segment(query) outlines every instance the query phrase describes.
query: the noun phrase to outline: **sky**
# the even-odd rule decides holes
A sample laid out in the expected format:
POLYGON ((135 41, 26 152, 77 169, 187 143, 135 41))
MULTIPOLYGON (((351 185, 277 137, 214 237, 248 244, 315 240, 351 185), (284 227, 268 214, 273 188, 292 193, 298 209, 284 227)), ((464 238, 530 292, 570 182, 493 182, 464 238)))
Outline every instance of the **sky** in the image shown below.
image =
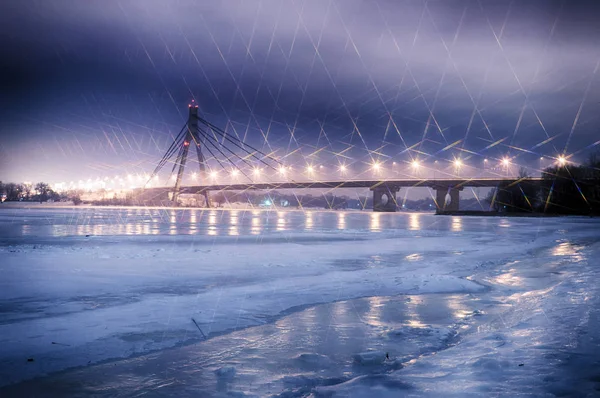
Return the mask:
POLYGON ((67 181, 151 172, 187 119, 188 103, 194 98, 204 118, 291 165, 324 164, 332 169, 342 161, 360 171, 376 160, 386 167, 394 161, 407 167, 414 158, 425 164, 445 164, 458 157, 475 170, 482 168, 485 157, 494 163, 507 156, 515 164, 539 168, 541 156, 551 159, 563 154, 576 163, 600 147, 600 1, 505 0, 226 0, 222 1, 112 0, 4 0, 0 4, 0 181, 67 181))

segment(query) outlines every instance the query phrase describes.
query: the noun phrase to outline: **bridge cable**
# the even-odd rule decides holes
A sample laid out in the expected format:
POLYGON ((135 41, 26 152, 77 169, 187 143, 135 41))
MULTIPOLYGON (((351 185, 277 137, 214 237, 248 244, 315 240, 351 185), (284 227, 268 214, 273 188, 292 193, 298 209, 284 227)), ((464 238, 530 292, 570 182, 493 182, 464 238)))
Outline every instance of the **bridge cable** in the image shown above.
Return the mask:
MULTIPOLYGON (((199 128, 198 129, 198 133, 205 137, 217 142, 217 143, 229 152, 250 167, 252 167, 252 164, 226 146, 219 143, 219 142, 215 137, 211 137, 207 132, 199 128)), ((227 160, 235 166, 238 170, 243 171, 231 161, 229 157, 226 156, 227 160)))
MULTIPOLYGON (((223 170, 227 170, 223 165, 221 161, 216 157, 208 145, 205 145, 205 148, 206 148, 212 157, 216 160, 219 165, 223 170)), ((205 144, 208 142, 209 141, 205 141, 205 144)), ((214 146, 215 145, 211 143, 211 145, 212 145, 214 146)))
MULTIPOLYGON (((276 168, 272 166, 272 165, 266 162, 255 154, 255 152, 257 152, 263 155, 263 158, 270 158, 269 156, 257 150, 254 152, 249 151, 241 146, 236 142, 230 139, 229 138, 228 136, 224 136, 225 140, 226 139, 237 147, 241 149, 245 152, 252 157, 253 157, 268 167, 274 170, 276 170, 276 168)), ((249 145, 242 142, 242 145, 245 145, 250 147, 249 145)), ((276 160, 273 160, 278 163, 280 163, 276 160)), ((212 128, 208 127, 212 130, 213 132, 212 128)))
POLYGON ((184 131, 187 125, 187 122, 176 136, 176 137, 154 170, 147 182, 145 183, 144 188, 145 188, 155 175, 159 172, 176 150, 178 141, 182 139, 184 131))
MULTIPOLYGON (((205 144, 209 143, 227 159, 227 161, 233 165, 235 169, 239 170, 248 180, 252 181, 250 177, 239 167, 232 162, 229 157, 222 152, 219 147, 220 145, 218 141, 213 137, 211 137, 205 132, 199 128, 198 129, 197 134, 202 135, 204 138, 205 147, 210 148, 205 144), (219 146, 207 140, 208 137, 216 141, 219 145, 219 146)), ((245 163, 250 167, 252 166, 247 161, 231 150, 225 146, 222 147, 226 149, 245 163)))
MULTIPOLYGON (((231 136, 217 126, 198 116, 198 120, 204 124, 212 130, 216 131, 220 135, 227 140, 246 152, 252 154, 248 150, 239 145, 238 142, 248 147, 257 153, 261 154, 265 158, 267 158, 280 165, 283 165, 278 160, 269 155, 268 155, 239 139, 231 136)), ((260 160, 265 164, 275 170, 275 168, 269 165, 255 155, 253 154, 251 155, 260 160)))
MULTIPOLYGON (((208 143, 212 145, 218 152, 226 158, 228 162, 235 166, 235 168, 239 170, 248 180, 252 181, 250 177, 241 169, 233 164, 229 157, 227 157, 219 147, 219 146, 211 142, 206 140, 206 133, 199 129, 198 133, 202 134, 205 138, 204 144, 207 149, 215 159, 221 166, 225 171, 227 171, 212 152, 208 146, 206 144, 208 143)), ((232 152, 235 155, 239 157, 240 156, 232 152)), ((214 138, 209 136, 209 138, 214 138)), ((229 149, 223 146, 225 148, 229 150, 229 149)))
MULTIPOLYGON (((215 138, 203 130, 201 130, 198 126, 198 130, 196 132, 197 136, 198 134, 198 139, 201 135, 204 139, 205 146, 207 140, 210 139, 216 142, 217 147, 221 147, 228 150, 230 152, 234 155, 237 155, 228 148, 223 145, 215 138)), ((232 160, 232 156, 230 155, 226 155, 223 153, 225 160, 235 166, 234 162, 232 160)), ((214 144, 213 147, 215 147, 214 144)))
POLYGON ((162 167, 175 152, 178 148, 179 148, 177 144, 183 139, 185 134, 184 133, 186 126, 184 125, 180 132, 175 139, 159 163, 159 167, 162 167))

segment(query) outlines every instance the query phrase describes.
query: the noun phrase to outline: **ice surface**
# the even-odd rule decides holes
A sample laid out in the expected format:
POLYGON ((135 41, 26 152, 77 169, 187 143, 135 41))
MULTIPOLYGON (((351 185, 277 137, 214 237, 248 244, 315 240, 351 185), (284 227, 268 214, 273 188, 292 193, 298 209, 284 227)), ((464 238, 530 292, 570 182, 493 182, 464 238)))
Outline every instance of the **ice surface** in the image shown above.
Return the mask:
MULTIPOLYGON (((437 217, 432 215, 359 213, 123 210, 62 210, 0 211, 0 257, 0 386, 77 366, 85 366, 111 359, 143 356, 145 362, 169 363, 182 380, 214 395, 232 393, 262 396, 272 394, 312 394, 319 396, 396 396, 408 394, 438 396, 524 393, 538 395, 577 391, 568 380, 578 380, 582 389, 593 392, 596 374, 590 371, 585 382, 566 363, 584 367, 593 363, 598 343, 589 331, 592 323, 598 331, 598 256, 600 249, 597 219, 525 219, 437 217), (212 376, 185 379, 190 370, 210 369, 212 376), (210 339, 193 346, 186 345, 204 339, 192 319, 210 339)), ((177 394, 177 384, 159 378, 153 386, 177 394)), ((120 391, 129 387, 111 381, 110 372, 102 365, 109 383, 120 391)), ((120 370, 141 365, 133 359, 116 367, 120 370)), ((137 377, 131 389, 151 388, 137 377)), ((68 377, 88 377, 83 369, 68 377)))
POLYGON ((381 351, 370 351, 366 352, 359 353, 354 355, 354 361, 359 364, 364 366, 375 365, 381 365, 386 359, 386 353, 381 351))

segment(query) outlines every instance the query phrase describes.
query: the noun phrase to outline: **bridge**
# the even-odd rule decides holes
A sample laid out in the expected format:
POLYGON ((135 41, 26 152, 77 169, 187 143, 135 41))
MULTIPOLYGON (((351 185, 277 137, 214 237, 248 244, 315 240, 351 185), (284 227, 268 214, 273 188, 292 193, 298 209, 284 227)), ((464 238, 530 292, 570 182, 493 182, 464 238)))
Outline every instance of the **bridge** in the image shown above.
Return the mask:
MULTIPOLYGON (((381 212, 395 212, 398 206, 397 201, 397 195, 401 188, 427 187, 436 191, 435 203, 438 211, 459 211, 460 193, 465 187, 497 187, 501 184, 512 185, 524 181, 520 178, 506 179, 488 178, 466 179, 454 178, 456 179, 440 179, 362 180, 316 181, 286 182, 275 182, 201 185, 195 186, 182 186, 179 190, 179 194, 205 195, 209 192, 261 190, 269 191, 291 189, 326 189, 330 190, 345 188, 368 188, 373 194, 373 210, 381 212)), ((171 192, 170 188, 153 188, 145 190, 149 197, 157 197, 161 195, 166 198, 164 194, 171 192)), ((526 178, 531 182, 539 182, 542 178, 526 178)))
MULTIPOLYGON (((189 106, 189 118, 153 172, 148 181, 149 183, 177 152, 171 173, 177 172, 173 188, 166 187, 158 188, 148 188, 137 190, 136 195, 141 201, 154 199, 169 200, 173 206, 178 206, 178 197, 182 194, 190 194, 204 196, 205 206, 210 207, 209 192, 261 190, 310 189, 368 188, 373 193, 373 210, 381 212, 394 212, 397 208, 397 195, 401 188, 418 187, 426 187, 436 191, 435 202, 438 211, 459 211, 460 193, 465 187, 497 187, 502 184, 506 185, 519 184, 524 178, 425 178, 393 179, 385 178, 352 180, 320 180, 272 182, 256 182, 244 172, 243 164, 255 172, 259 171, 256 164, 281 173, 288 169, 281 161, 253 147, 237 137, 226 132, 198 115, 198 106, 192 102, 189 106), (190 146, 196 147, 200 176, 205 181, 209 181, 209 169, 202 147, 207 151, 222 169, 236 175, 240 174, 251 182, 245 183, 211 184, 183 186, 182 180, 190 146), (216 154, 221 154, 220 160, 216 154)), ((527 178, 527 182, 540 181, 540 178, 527 178)))

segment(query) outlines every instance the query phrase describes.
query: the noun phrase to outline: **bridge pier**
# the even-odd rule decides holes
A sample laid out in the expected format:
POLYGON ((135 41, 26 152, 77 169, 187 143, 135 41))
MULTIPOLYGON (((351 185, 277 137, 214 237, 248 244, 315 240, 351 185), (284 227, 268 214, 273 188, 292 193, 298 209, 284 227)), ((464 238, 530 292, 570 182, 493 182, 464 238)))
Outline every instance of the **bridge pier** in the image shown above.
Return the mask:
POLYGON ((449 186, 444 186, 442 187, 435 187, 436 193, 436 198, 435 202, 436 206, 436 212, 438 213, 446 211, 459 211, 460 194, 459 193, 462 189, 462 187, 458 188, 449 186), (446 199, 449 194, 449 201, 450 202, 446 203, 446 199))
POLYGON ((396 212, 397 208, 397 202, 396 195, 400 188, 396 186, 392 185, 383 184, 378 186, 370 188, 373 193, 373 211, 378 212, 396 212))

